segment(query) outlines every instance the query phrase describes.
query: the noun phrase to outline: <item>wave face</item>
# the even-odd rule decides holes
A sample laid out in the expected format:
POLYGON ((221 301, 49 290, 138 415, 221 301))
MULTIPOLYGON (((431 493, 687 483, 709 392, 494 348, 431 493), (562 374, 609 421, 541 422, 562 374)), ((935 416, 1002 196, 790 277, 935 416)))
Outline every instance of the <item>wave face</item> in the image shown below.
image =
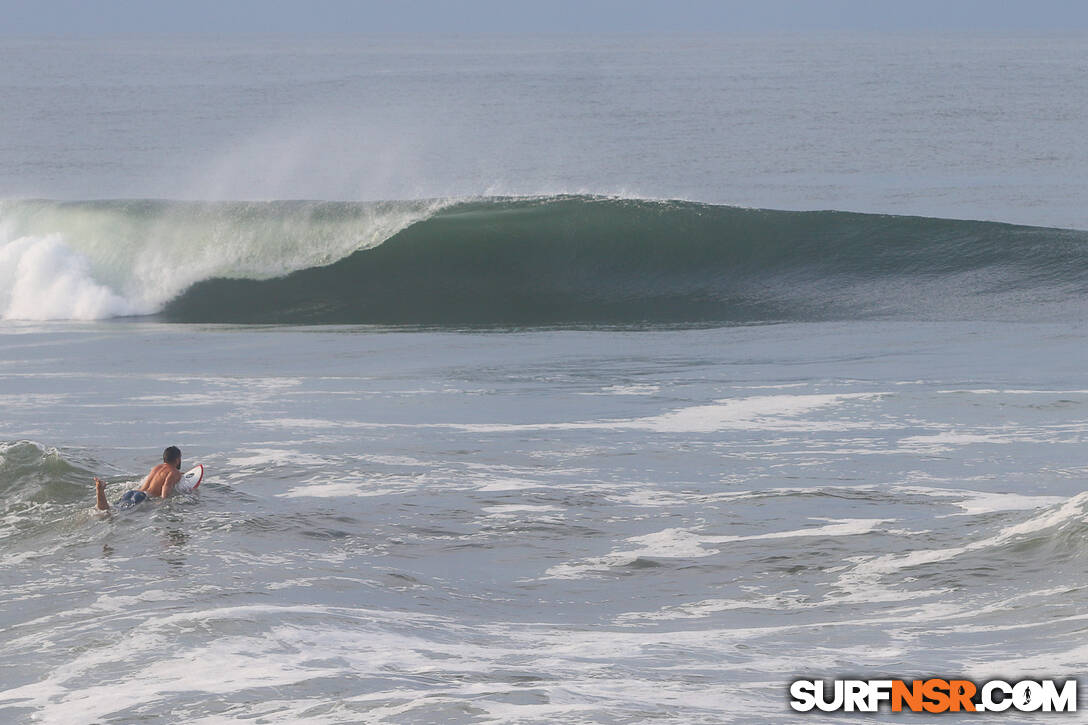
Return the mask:
POLYGON ((4 317, 77 318, 155 314, 167 321, 239 323, 489 325, 701 324, 872 318, 959 319, 1055 319, 1082 312, 1088 280, 1088 233, 983 222, 837 212, 769 211, 683 202, 561 196, 556 197, 372 204, 301 202, 203 204, 176 202, 9 202, 0 212, 0 283, 12 284, 4 317))
POLYGON ((4 523, 0 528, 0 545, 27 545, 37 536, 45 536, 55 543, 57 526, 63 526, 72 511, 71 506, 87 507, 88 482, 92 474, 72 461, 66 460, 59 450, 30 441, 0 441, 0 515, 4 523))

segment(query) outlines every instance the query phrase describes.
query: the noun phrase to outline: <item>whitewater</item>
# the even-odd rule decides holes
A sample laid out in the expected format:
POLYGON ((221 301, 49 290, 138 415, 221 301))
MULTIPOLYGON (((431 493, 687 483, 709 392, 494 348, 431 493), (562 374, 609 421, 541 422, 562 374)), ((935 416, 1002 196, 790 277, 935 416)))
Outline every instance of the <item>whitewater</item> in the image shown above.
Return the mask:
MULTIPOLYGON (((1088 235, 1083 38, 1075 34, 859 35, 814 36, 0 38, 0 554, 0 721, 7 723, 796 723, 785 701, 790 680, 842 677, 1084 678, 1088 500, 1086 496, 1088 235), (199 492, 108 515, 93 511, 93 475, 104 478, 111 502, 137 483, 170 444, 208 472, 199 492)), ((1051 717, 992 712, 971 722, 1041 722, 1051 717)), ((876 722, 921 721, 881 712, 876 722)))

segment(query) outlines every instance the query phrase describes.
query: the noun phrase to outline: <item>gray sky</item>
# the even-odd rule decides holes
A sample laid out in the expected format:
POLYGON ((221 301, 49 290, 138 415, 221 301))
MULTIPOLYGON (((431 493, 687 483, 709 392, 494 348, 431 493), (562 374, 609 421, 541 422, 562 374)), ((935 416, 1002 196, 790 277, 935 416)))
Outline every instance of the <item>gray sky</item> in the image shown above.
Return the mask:
POLYGON ((609 0, 255 0, 0 0, 0 34, 144 33, 333 32, 625 32, 867 30, 1088 30, 1088 3, 1083 0, 609 0))

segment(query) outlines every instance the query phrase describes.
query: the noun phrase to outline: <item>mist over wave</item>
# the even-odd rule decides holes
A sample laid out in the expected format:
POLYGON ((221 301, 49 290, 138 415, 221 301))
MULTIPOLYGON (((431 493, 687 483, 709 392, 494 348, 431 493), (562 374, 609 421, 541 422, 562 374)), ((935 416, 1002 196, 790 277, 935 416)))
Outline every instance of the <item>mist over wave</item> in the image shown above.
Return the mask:
POLYGON ((798 212, 751 209, 686 202, 583 196, 550 197, 368 203, 322 202, 11 201, 0 204, 0 308, 5 319, 81 319, 149 315, 180 322, 336 324, 685 324, 873 318, 956 319, 1047 319, 1079 314, 1088 277, 1088 232, 981 222, 827 211, 798 212))

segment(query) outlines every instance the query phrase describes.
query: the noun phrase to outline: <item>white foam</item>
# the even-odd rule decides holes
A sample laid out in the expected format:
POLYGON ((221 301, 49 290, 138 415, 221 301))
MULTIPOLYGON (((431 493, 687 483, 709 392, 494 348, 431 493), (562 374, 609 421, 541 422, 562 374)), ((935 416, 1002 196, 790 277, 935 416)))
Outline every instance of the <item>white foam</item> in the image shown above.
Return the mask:
POLYGON ((1051 442, 1053 438, 1039 433, 1020 430, 1005 430, 990 432, 969 432, 948 430, 933 434, 904 437, 899 443, 903 448, 919 453, 939 453, 954 450, 956 447, 981 444, 1002 445, 1013 443, 1030 443, 1051 442))
POLYGON ((599 392, 587 393, 581 393, 585 395, 609 395, 632 396, 653 395, 657 393, 660 389, 659 385, 643 384, 618 385, 605 386, 599 392))
POLYGON ((863 393, 753 396, 741 398, 719 399, 710 404, 684 407, 654 416, 583 421, 535 423, 422 423, 418 424, 345 421, 305 418, 255 419, 250 424, 283 429, 360 429, 427 428, 448 429, 476 433, 512 433, 538 431, 614 430, 637 430, 666 433, 711 433, 732 430, 748 430, 799 432, 893 429, 895 424, 874 422, 869 416, 854 420, 839 417, 830 419, 803 418, 809 414, 834 407, 849 401, 877 400, 888 394, 881 392, 863 393))
POLYGON ((782 389, 789 389, 803 387, 807 387, 810 383, 790 383, 786 384, 773 384, 740 386, 740 389, 751 390, 782 389))
POLYGON ((1007 511, 1026 510, 1051 506, 1064 502, 1066 498, 1055 496, 1029 496, 1015 493, 989 492, 966 489, 956 489, 919 486, 895 486, 892 490, 897 493, 902 493, 940 498, 958 498, 958 501, 949 501, 948 503, 962 510, 944 516, 978 515, 1007 511))
MULTIPOLYGON (((611 427, 674 433, 707 433, 728 430, 784 430, 839 429, 857 427, 855 423, 844 421, 797 421, 798 417, 851 400, 866 400, 879 398, 882 393, 848 393, 840 394, 776 395, 717 400, 713 404, 688 407, 656 416, 615 423, 611 427)), ((871 422, 862 426, 869 427, 871 422)))
POLYGON ((578 578, 589 572, 607 570, 614 567, 629 565, 641 557, 656 558, 694 558, 710 556, 721 552, 712 545, 745 541, 809 537, 833 537, 865 534, 895 519, 842 519, 826 525, 792 530, 746 535, 708 535, 681 528, 672 528, 640 536, 631 537, 625 540, 638 545, 635 549, 615 551, 605 556, 588 558, 577 562, 560 564, 547 569, 543 578, 578 578))
POLYGON ((487 492, 522 490, 545 487, 551 487, 551 485, 541 481, 515 477, 495 477, 490 479, 483 485, 478 487, 478 491, 487 492))
POLYGON ((176 601, 182 598, 178 593, 170 592, 163 590, 147 590, 135 595, 118 595, 102 594, 90 605, 91 609, 119 612, 131 611, 142 604, 153 602, 176 601))
POLYGON ((971 492, 972 496, 954 504, 963 510, 962 513, 952 515, 978 515, 998 512, 1039 508, 1055 505, 1066 499, 1055 496, 1029 496, 1012 493, 997 493, 971 492))
POLYGON ((14 395, 0 395, 0 407, 7 409, 46 409, 50 406, 58 405, 71 398, 71 394, 61 393, 22 393, 14 395))
POLYGON ((335 462, 330 459, 289 449, 261 448, 263 449, 250 449, 247 455, 234 456, 227 459, 226 464, 231 466, 252 468, 274 467, 291 465, 300 466, 326 466, 335 462))
POLYGON ((367 462, 383 465, 416 467, 428 465, 420 460, 406 456, 360 454, 358 458, 367 462))
POLYGON ((550 505, 509 504, 503 505, 483 506, 483 510, 491 514, 502 516, 509 515, 515 515, 521 513, 534 513, 563 511, 562 507, 550 505))
POLYGON ((785 592, 742 599, 708 599, 666 607, 653 612, 629 612, 618 615, 615 620, 619 624, 626 624, 641 621, 669 621, 700 618, 705 618, 717 613, 742 609, 755 609, 772 610, 778 612, 811 608, 821 605, 808 601, 803 595, 785 592))
POLYGON ((153 310, 141 307, 94 280, 87 258, 66 246, 58 234, 41 237, 22 237, 0 246, 0 318, 7 320, 40 320, 63 319, 86 320, 145 313, 153 310))
POLYGON ((137 704, 159 701, 176 692, 199 692, 211 697, 252 689, 284 687, 324 677, 396 671, 427 672, 436 668, 429 654, 436 651, 446 655, 461 672, 487 672, 491 653, 484 647, 461 642, 448 644, 388 631, 389 623, 410 622, 422 627, 450 627, 455 623, 441 618, 386 611, 300 606, 245 606, 193 611, 157 616, 153 627, 137 627, 92 649, 74 653, 66 663, 56 666, 40 681, 0 691, 0 702, 35 708, 35 717, 47 722, 97 722, 137 704), (178 646, 179 634, 230 620, 251 627, 253 633, 221 636, 193 646, 178 646), (120 689, 114 679, 95 676, 105 668, 113 672, 130 668, 120 689), (321 622, 331 617, 351 621, 351 627, 331 628, 321 622), (154 668, 131 664, 140 661, 154 661, 154 668))
POLYGON ((1088 503, 1088 490, 1068 499, 1061 505, 1014 525, 1005 528, 992 536, 956 547, 913 551, 903 554, 889 554, 860 560, 855 568, 840 578, 840 584, 851 589, 864 588, 865 584, 883 576, 916 566, 949 560, 970 552, 999 546, 1023 536, 1046 530, 1077 520, 1088 521, 1085 508, 1088 503))
POLYGON ((445 427, 480 433, 515 432, 539 430, 639 430, 667 433, 710 433, 732 430, 821 431, 882 428, 890 425, 867 420, 806 420, 801 417, 819 410, 833 407, 847 401, 879 399, 887 393, 865 393, 755 396, 717 400, 710 404, 680 408, 660 415, 629 419, 612 419, 559 423, 519 424, 438 424, 434 427, 445 427))
MULTIPOLYGON (((787 672, 796 666, 796 653, 782 646, 748 654, 736 645, 758 639, 782 642, 782 634, 803 627, 828 627, 829 622, 750 628, 608 630, 542 622, 523 624, 489 621, 469 626, 449 617, 341 607, 256 605, 203 609, 157 616, 153 627, 132 627, 92 647, 75 651, 28 684, 0 691, 0 703, 31 709, 29 717, 46 722, 94 722, 132 718, 132 711, 165 712, 183 696, 186 721, 214 723, 226 717, 263 722, 362 722, 439 721, 443 714, 490 713, 500 722, 554 722, 572 719, 594 721, 624 715, 642 721, 648 712, 692 713, 701 721, 732 722, 729 713, 756 713, 782 686, 752 673, 758 656, 758 672, 787 672), (530 681, 505 676, 523 673, 536 676, 530 681), (331 688, 336 697, 308 696, 331 688), (722 674, 708 686, 706 671, 722 674), (216 703, 210 712, 199 705, 205 702, 216 703)), ((845 660, 861 663, 903 656, 902 648, 882 641, 872 645, 858 644, 807 650, 806 666, 831 672, 845 660)), ((80 626, 95 626, 81 617, 80 626)))
POLYGON ((341 426, 338 422, 326 419, 308 418, 277 418, 275 419, 254 419, 247 421, 252 425, 274 428, 289 429, 311 429, 316 430, 337 428, 341 426))
POLYGON ((179 393, 164 395, 154 395, 134 396, 126 399, 122 405, 148 404, 153 405, 162 405, 170 407, 189 406, 223 405, 223 395, 219 393, 179 393))
POLYGON ((377 486, 362 480, 354 480, 350 478, 339 478, 331 479, 325 477, 321 480, 294 487, 284 492, 275 495, 281 498, 306 498, 371 497, 402 493, 408 489, 385 486, 377 486))

